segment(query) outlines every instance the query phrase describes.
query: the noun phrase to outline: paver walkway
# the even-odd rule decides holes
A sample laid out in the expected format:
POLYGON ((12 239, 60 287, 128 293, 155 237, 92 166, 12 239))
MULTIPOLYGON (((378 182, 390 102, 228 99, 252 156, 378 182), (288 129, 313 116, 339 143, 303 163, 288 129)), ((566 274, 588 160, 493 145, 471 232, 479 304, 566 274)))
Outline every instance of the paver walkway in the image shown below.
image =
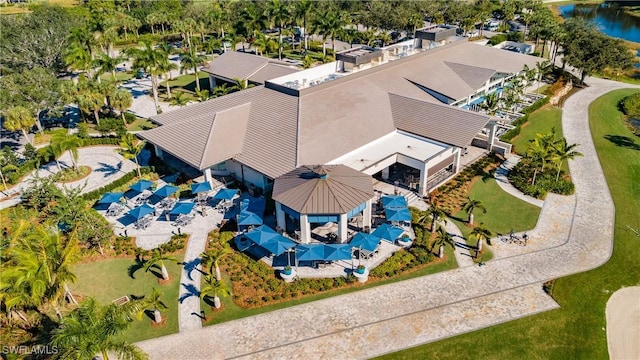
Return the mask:
POLYGON ((482 267, 471 266, 395 283, 216 325, 194 332, 176 334, 137 343, 152 359, 287 358, 367 358, 478 329, 557 307, 553 301, 542 293, 541 283, 547 280, 592 269, 601 265, 609 259, 612 250, 614 207, 589 131, 587 105, 605 92, 630 86, 600 79, 589 79, 592 86, 575 94, 566 101, 563 116, 563 131, 569 143, 578 143, 584 156, 570 162, 569 166, 576 189, 573 217, 558 217, 553 227, 539 228, 550 232, 539 236, 554 236, 553 229, 564 229, 568 234, 565 242, 554 247, 496 259, 482 267), (592 231, 594 223, 599 225, 599 232, 592 231))
MULTIPOLYGON (((82 193, 85 193, 101 187, 118 179, 127 173, 134 170, 136 165, 133 161, 125 159, 117 152, 117 147, 113 146, 91 146, 78 149, 78 165, 82 165, 89 166, 92 171, 86 178, 73 182, 63 184, 68 188, 81 186, 85 186, 82 193)), ((37 171, 37 176, 42 177, 51 176, 59 171, 55 162, 51 162, 41 167, 37 171)), ((20 193, 25 186, 32 180, 36 173, 36 170, 24 178, 21 182, 7 191, 9 195, 20 193)), ((72 163, 69 153, 65 152, 59 159, 62 168, 70 167, 72 163)), ((15 205, 20 202, 20 198, 14 198, 0 202, 0 209, 15 205)), ((0 194, 0 199, 4 198, 5 194, 0 194)))
POLYGON ((497 168, 494 174, 496 181, 500 188, 511 195, 536 206, 543 207, 544 201, 524 194, 513 186, 509 181, 507 177, 508 172, 520 161, 521 157, 517 155, 512 154, 497 168))

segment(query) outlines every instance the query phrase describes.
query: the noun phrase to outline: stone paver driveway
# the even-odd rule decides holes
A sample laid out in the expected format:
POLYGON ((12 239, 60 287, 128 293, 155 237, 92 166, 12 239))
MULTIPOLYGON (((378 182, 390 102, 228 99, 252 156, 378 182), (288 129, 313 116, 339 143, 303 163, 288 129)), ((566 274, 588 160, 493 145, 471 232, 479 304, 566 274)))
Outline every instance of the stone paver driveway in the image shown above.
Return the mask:
POLYGON ((568 99, 563 114, 563 131, 569 143, 579 143, 584 156, 570 162, 569 167, 576 186, 575 201, 548 202, 566 211, 572 212, 574 217, 558 216, 552 226, 538 224, 540 237, 557 235, 552 230, 563 228, 566 239, 553 240, 551 247, 540 247, 535 251, 499 258, 482 267, 470 266, 419 278, 404 281, 208 327, 202 330, 171 335, 137 343, 153 359, 206 359, 239 358, 256 359, 305 358, 367 358, 478 329, 558 307, 541 289, 541 283, 547 280, 595 268, 607 262, 612 250, 614 208, 589 131, 588 120, 588 104, 604 93, 629 85, 591 78, 591 86, 568 99), (593 224, 598 224, 599 231, 593 232, 593 224))

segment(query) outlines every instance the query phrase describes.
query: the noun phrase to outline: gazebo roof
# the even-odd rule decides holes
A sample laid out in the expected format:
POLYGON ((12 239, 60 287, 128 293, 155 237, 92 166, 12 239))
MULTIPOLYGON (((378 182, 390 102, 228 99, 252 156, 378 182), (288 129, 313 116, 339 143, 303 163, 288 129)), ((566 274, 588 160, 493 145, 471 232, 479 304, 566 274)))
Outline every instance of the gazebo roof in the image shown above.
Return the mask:
POLYGON ((321 165, 317 166, 302 166, 275 179, 273 190, 273 199, 301 214, 345 214, 358 206, 374 197, 373 185, 371 176, 343 165, 321 165))

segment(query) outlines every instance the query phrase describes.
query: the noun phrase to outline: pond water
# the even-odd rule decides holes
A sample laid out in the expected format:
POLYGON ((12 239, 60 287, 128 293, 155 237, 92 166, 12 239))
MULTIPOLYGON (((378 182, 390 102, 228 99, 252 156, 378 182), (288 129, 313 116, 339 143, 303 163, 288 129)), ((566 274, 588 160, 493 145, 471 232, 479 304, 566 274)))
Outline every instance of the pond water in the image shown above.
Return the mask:
POLYGON ((629 41, 640 43, 640 18, 632 16, 627 14, 615 4, 572 4, 557 7, 564 18, 582 17, 597 25, 600 31, 610 36, 623 39, 629 41))

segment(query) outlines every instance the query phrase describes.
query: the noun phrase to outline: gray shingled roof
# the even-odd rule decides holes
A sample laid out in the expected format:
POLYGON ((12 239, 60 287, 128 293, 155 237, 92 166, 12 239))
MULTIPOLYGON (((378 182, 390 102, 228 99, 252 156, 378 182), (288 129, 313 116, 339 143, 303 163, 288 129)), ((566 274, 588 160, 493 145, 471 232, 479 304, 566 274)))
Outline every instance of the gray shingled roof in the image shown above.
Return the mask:
POLYGON ((267 80, 293 73, 299 70, 286 63, 260 56, 237 51, 227 51, 214 59, 202 70, 215 76, 232 80, 236 78, 241 79, 247 79, 252 82, 263 83, 267 80))
POLYGON ((389 94, 394 124, 399 129, 444 143, 462 147, 468 146, 477 133, 489 122, 490 118, 482 114, 443 104, 430 103, 394 94, 389 94))
POLYGON ((302 214, 344 214, 374 197, 372 177, 343 165, 322 165, 318 166, 302 166, 275 179, 273 190, 273 199, 302 214))

